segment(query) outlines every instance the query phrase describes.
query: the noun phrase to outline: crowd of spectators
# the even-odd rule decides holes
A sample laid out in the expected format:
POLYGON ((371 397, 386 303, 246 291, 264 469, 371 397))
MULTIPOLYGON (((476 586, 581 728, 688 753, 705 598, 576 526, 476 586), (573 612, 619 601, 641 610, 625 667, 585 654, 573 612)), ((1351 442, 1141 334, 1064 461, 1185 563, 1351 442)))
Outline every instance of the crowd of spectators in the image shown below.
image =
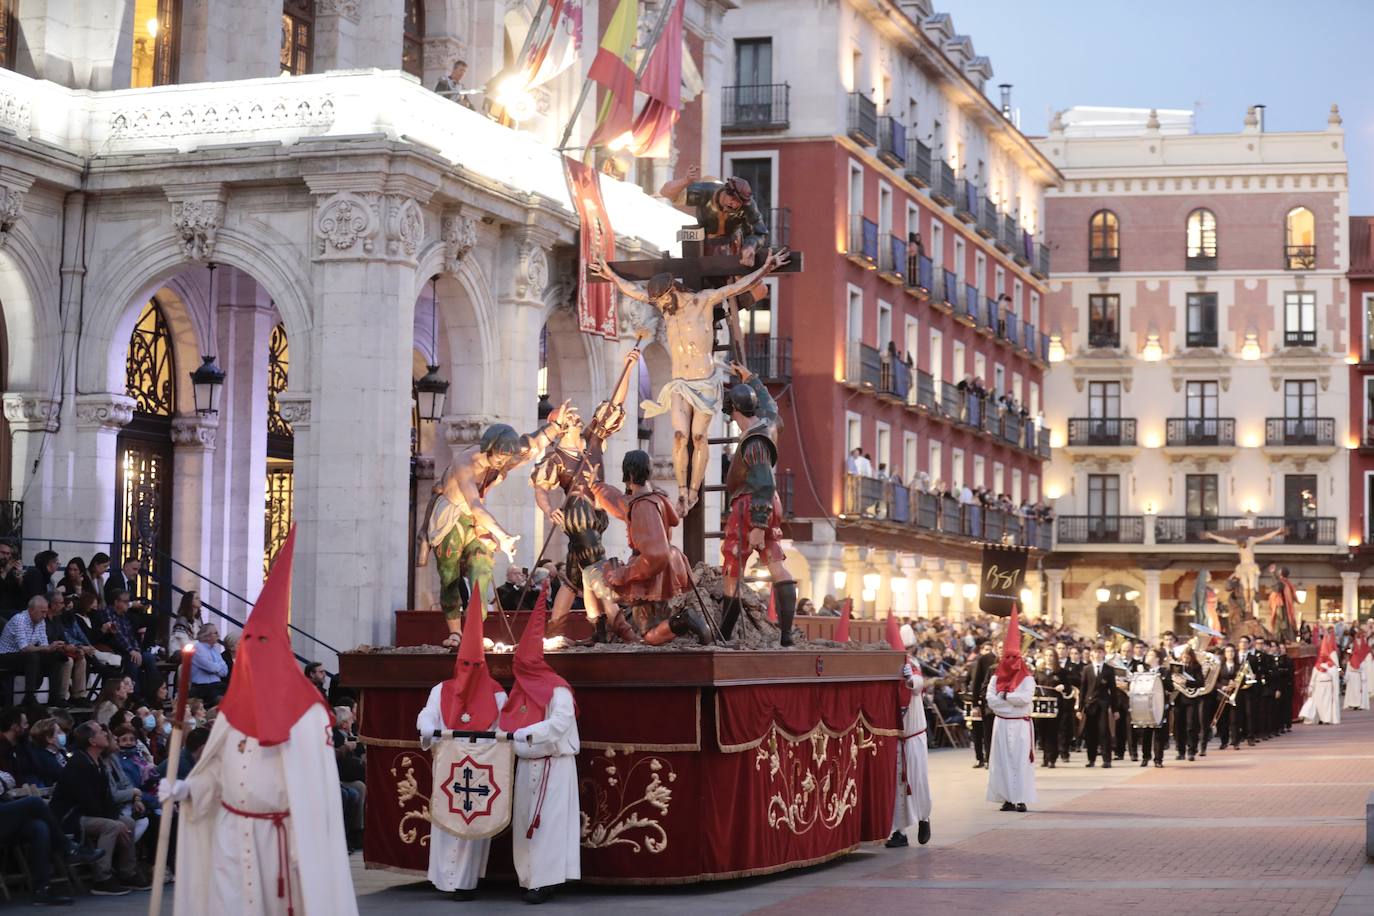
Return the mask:
MULTIPOLYGON (((149 887, 161 809, 157 796, 158 781, 166 775, 176 654, 189 646, 192 654, 186 737, 182 745, 180 773, 189 773, 206 743, 233 670, 236 634, 221 636, 218 625, 207 622, 199 594, 185 591, 174 612, 157 610, 154 602, 138 594, 141 562, 133 556, 114 569, 107 554, 70 558, 64 565, 55 551, 39 550, 25 568, 17 544, 0 540, 0 805, 0 847, 20 846, 31 877, 34 903, 60 905, 71 901, 55 879, 66 877, 66 866, 90 865, 87 883, 93 894, 120 895, 149 887)), ((311 662, 304 670, 335 714, 334 741, 350 849, 360 848, 364 807, 363 750, 357 738, 356 699, 337 685, 331 690, 324 666, 311 662)))

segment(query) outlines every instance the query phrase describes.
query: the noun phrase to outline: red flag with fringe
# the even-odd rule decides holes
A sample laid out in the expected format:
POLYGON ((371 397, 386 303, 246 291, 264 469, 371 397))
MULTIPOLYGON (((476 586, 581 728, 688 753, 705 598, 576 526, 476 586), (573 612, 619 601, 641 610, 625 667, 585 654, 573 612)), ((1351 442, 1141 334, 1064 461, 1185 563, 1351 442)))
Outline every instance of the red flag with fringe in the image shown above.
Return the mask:
POLYGON ((598 172, 585 164, 564 155, 564 170, 570 197, 579 219, 579 262, 577 296, 577 311, 579 330, 614 341, 618 336, 618 321, 610 283, 587 283, 586 268, 596 254, 608 262, 615 260, 615 237, 601 193, 598 172))

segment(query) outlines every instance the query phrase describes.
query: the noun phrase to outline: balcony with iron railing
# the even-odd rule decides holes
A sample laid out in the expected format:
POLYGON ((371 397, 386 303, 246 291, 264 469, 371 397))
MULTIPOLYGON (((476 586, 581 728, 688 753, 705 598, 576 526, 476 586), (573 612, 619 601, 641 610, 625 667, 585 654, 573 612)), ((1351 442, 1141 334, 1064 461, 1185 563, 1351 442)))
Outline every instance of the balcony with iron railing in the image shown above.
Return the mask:
POLYGON ((980 302, 982 298, 980 291, 973 285, 964 284, 964 296, 962 306, 963 314, 974 323, 978 322, 980 315, 980 302))
POLYGON ((1284 347, 1301 347, 1314 348, 1317 343, 1317 334, 1315 330, 1284 329, 1284 347))
POLYGON ((1018 346, 1020 345, 1020 328, 1018 316, 1011 312, 1005 312, 1003 318, 1003 329, 1005 338, 1012 344, 1018 346))
POLYGON ((997 314, 997 308, 994 300, 987 300, 989 306, 981 310, 979 317, 979 322, 980 326, 990 331, 995 335, 998 327, 997 314))
POLYGON ((878 224, 857 213, 850 216, 847 246, 847 258, 871 269, 876 266, 879 254, 878 234, 878 224))
POLYGON ((789 125, 790 86, 785 84, 738 85, 722 87, 723 104, 722 131, 729 132, 768 131, 785 130, 789 125))
POLYGON ((877 392, 880 398, 895 403, 906 403, 911 386, 912 370, 900 358, 896 358, 890 349, 880 352, 881 360, 880 382, 877 392))
POLYGON ((850 92, 849 97, 847 132, 849 137, 864 147, 874 146, 878 139, 878 123, 877 106, 873 99, 859 92, 850 92))
POLYGON ((931 187, 932 183, 932 155, 929 146, 913 137, 908 137, 905 161, 905 177, 912 183, 921 188, 931 187))
POLYGON ((1235 447, 1235 418, 1169 418, 1166 422, 1166 447, 1175 448, 1195 447, 1206 448, 1235 447))
POLYGON ((788 337, 771 338, 758 335, 750 335, 745 338, 744 345, 747 368, 766 383, 790 383, 792 375, 792 339, 788 337))
POLYGON ((1239 531, 1253 530, 1256 535, 1283 528, 1281 534, 1256 546, 1261 549, 1283 546, 1334 546, 1336 542, 1336 518, 1312 516, 1158 516, 1153 519, 1154 544, 1159 545, 1217 545, 1224 549, 1233 549, 1231 545, 1213 540, 1208 533, 1219 533, 1228 538, 1234 538, 1239 531))
POLYGON ((1316 248, 1312 245, 1286 245, 1284 251, 1285 269, 1296 271, 1308 271, 1316 269, 1316 248))
POLYGON ((1132 418, 1071 418, 1068 422, 1068 436, 1067 443, 1069 447, 1134 447, 1136 443, 1136 420, 1132 418))
POLYGON ((1038 331, 1035 325, 1027 323, 1024 327, 1024 333, 1022 343, 1023 349, 1032 356, 1036 356, 1036 345, 1038 337, 1038 331))
POLYGON ((907 269, 905 280, 905 286, 908 291, 920 295, 928 296, 933 294, 934 280, 933 264, 930 258, 924 255, 918 255, 914 257, 908 256, 907 269))
POLYGON ((978 195, 977 188, 973 181, 966 178, 961 178, 956 181, 956 189, 955 214, 957 218, 966 223, 972 223, 977 220, 978 210, 978 195))
POLYGON ((957 500, 906 487, 900 483, 873 478, 852 476, 845 479, 844 521, 875 524, 892 531, 935 533, 960 540, 985 541, 1048 550, 1052 544, 1052 522, 974 503, 961 503, 957 500))
POLYGON ((939 203, 946 206, 952 205, 956 201, 957 194, 955 174, 953 168, 945 160, 938 160, 933 164, 931 197, 939 203))
POLYGON ((1144 540, 1144 520, 1143 516, 1093 515, 1061 516, 1057 519, 1057 543, 1065 545, 1094 544, 1142 544, 1144 540))
POLYGON ((1307 417, 1295 418, 1283 417, 1281 418, 1267 418, 1265 424, 1265 442, 1267 447, 1311 448, 1333 448, 1335 444, 1335 418, 1321 418, 1307 417))
POLYGON ((1011 252, 1018 242, 1019 236, 1019 228, 1016 216, 1005 212, 1002 217, 1001 231, 996 241, 998 247, 1005 252, 1011 252))
POLYGON ((1042 362, 1049 362, 1049 348, 1050 340, 1049 335, 1042 331, 1039 335, 1039 357, 1042 362))
POLYGON ((1120 258, 1119 251, 1115 249, 1096 251, 1090 251, 1088 261, 1088 271, 1094 273, 1101 273, 1120 272, 1120 258))
POLYGON ((1155 516, 1153 523, 1155 543, 1160 545, 1171 544, 1199 544, 1218 543, 1207 537, 1207 533, 1220 532, 1250 525, 1249 517, 1221 516, 1155 516))
POLYGON ((885 279, 895 284, 903 282, 908 265, 908 244, 905 239, 895 235, 890 235, 885 238, 880 257, 879 274, 885 279))
POLYGON ((846 352, 845 385, 864 390, 876 391, 883 382, 882 365, 883 361, 880 350, 857 341, 849 341, 846 352))
POLYGON ((893 168, 900 168, 905 164, 907 150, 906 127, 894 117, 886 116, 879 119, 877 151, 879 159, 893 168))
POLYGON ((1050 273, 1050 251, 1048 246, 1043 243, 1037 243, 1035 250, 1035 258, 1032 264, 1031 270, 1032 274, 1042 280, 1047 279, 1050 273))
POLYGON ((1035 256, 1035 243, 1031 234, 1023 229, 1020 234, 1020 246, 1012 252, 1014 260, 1023 267, 1028 267, 1033 263, 1035 256))
POLYGON ((942 284, 941 295, 938 301, 942 301, 951 309, 955 309, 959 303, 961 285, 957 276, 954 271, 947 269, 941 270, 942 278, 942 284))
POLYGON ((1255 527, 1260 530, 1270 530, 1281 527, 1285 530, 1281 535, 1265 543, 1270 544, 1292 546, 1298 545, 1329 546, 1336 544, 1336 519, 1332 517, 1314 516, 1260 516, 1255 519, 1255 527))
POLYGON ((934 379, 929 373, 917 369, 916 376, 916 405, 930 411, 937 411, 937 397, 934 379))
POLYGON ((997 234, 999 222, 999 212, 994 202, 985 196, 981 198, 977 231, 985 238, 994 238, 997 234))
POLYGON ((1090 319, 1088 327, 1088 346, 1092 349, 1120 349, 1120 332, 1116 320, 1094 320, 1090 319))

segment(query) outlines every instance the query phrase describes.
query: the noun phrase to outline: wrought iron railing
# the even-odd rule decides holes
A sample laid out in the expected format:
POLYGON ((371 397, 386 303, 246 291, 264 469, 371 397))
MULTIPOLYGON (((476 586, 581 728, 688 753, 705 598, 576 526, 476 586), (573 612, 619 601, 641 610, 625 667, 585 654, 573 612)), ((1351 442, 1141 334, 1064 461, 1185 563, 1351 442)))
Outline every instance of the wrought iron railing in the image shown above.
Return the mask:
POLYGON ((905 163, 907 149, 906 134, 906 127, 899 121, 889 115, 879 119, 877 149, 880 160, 895 168, 901 166, 905 163))
POLYGON ((1057 540, 1059 544, 1083 544, 1108 543, 1141 544, 1144 540, 1144 520, 1143 516, 1091 515, 1061 516, 1057 518, 1057 540))
POLYGON ((723 101, 722 130, 729 131, 786 129, 789 125, 790 88, 787 83, 777 84, 739 85, 723 87, 722 93, 723 101))
POLYGON ((932 196, 943 204, 948 205, 953 204, 956 198, 956 182, 954 170, 947 161, 939 160, 934 166, 932 188, 932 196))
POLYGON ((1136 420, 1132 418, 1073 418, 1068 421, 1068 445, 1073 446, 1134 446, 1136 442, 1136 420))
POLYGON ((882 384, 882 360, 880 352, 871 346, 855 341, 850 341, 847 349, 846 370, 845 380, 847 384, 876 390, 882 384))
POLYGON ((1316 248, 1312 245, 1286 245, 1285 250, 1285 267, 1289 270, 1314 270, 1316 266, 1316 248))
POLYGON ((928 187, 932 185, 932 157, 930 147, 913 137, 909 137, 905 160, 905 174, 908 180, 922 187, 928 187))
POLYGON ((1235 446, 1235 418, 1169 418, 1166 422, 1166 445, 1171 447, 1194 446, 1235 446))
POLYGON ((874 100, 859 92, 850 92, 849 97, 847 132, 849 137, 864 146, 874 146, 878 139, 878 118, 876 104, 874 100))
POLYGON ((788 337, 771 338, 758 336, 747 336, 745 340, 746 363, 750 371, 767 383, 777 382, 784 383, 790 382, 792 375, 792 339, 788 337))
POLYGON ((1260 530, 1270 530, 1280 527, 1285 529, 1282 535, 1266 543, 1290 545, 1336 545, 1336 519, 1332 517, 1299 516, 1297 517, 1257 517, 1254 526, 1260 530))
POLYGON ((934 274, 932 260, 924 255, 909 256, 908 256, 905 284, 908 289, 921 290, 931 294, 934 284, 934 274))
POLYGON ((848 247, 848 254, 855 257, 859 257, 871 264, 875 264, 878 257, 878 225, 861 214, 852 214, 850 220, 848 247))
POLYGON ((1315 418, 1311 417, 1295 418, 1266 418, 1265 430, 1266 446, 1333 446, 1335 442, 1335 418, 1315 418))
POLYGON ((786 207, 777 207, 766 210, 763 214, 768 224, 770 235, 770 242, 773 247, 785 246, 790 245, 790 209, 786 207))

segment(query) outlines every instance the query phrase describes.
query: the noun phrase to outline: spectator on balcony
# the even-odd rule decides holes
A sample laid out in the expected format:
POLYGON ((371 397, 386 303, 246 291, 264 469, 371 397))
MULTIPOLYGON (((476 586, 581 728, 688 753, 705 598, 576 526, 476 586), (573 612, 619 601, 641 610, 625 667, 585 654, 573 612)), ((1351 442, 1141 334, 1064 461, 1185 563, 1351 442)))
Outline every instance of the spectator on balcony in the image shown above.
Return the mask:
POLYGON ((874 477, 872 458, 870 454, 865 453, 861 455, 859 462, 859 476, 869 478, 874 477))
POLYGON ((472 93, 463 86, 463 82, 468 66, 465 60, 458 59, 453 62, 450 72, 437 81, 434 88, 434 92, 469 109, 473 108, 470 98, 472 93))
POLYGON ((846 474, 851 477, 859 476, 859 460, 862 456, 861 449, 856 447, 850 450, 846 458, 846 474))
POLYGON ((961 504, 968 505, 974 503, 974 495, 973 491, 966 482, 960 487, 959 501, 961 504))
POLYGON ((796 612, 798 616, 816 616, 816 608, 810 598, 799 600, 796 612))
POLYGON ((104 606, 103 599, 110 572, 111 560, 109 556, 101 551, 91 557, 87 569, 88 575, 93 585, 97 589, 98 606, 104 606))
POLYGON ((909 283, 914 283, 919 276, 919 270, 920 260, 925 254, 923 243, 919 232, 908 232, 907 241, 907 274, 909 283))

